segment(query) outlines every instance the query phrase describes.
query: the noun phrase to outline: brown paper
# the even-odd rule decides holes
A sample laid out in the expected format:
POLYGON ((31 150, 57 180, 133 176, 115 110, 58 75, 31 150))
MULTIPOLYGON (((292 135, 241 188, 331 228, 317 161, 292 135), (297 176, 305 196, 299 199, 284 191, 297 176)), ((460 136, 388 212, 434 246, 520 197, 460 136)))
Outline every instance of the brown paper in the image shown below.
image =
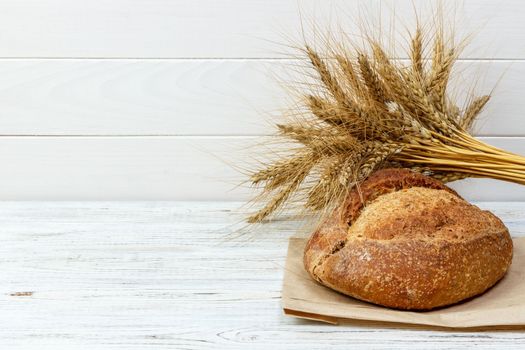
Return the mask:
POLYGON ((303 251, 307 240, 302 238, 290 238, 283 285, 282 302, 285 314, 297 317, 332 323, 336 323, 344 319, 364 320, 462 328, 467 327, 508 326, 525 326, 525 238, 514 238, 514 253, 512 265, 504 278, 492 288, 480 296, 459 304, 431 311, 418 312, 394 310, 364 302, 341 294, 321 285, 312 279, 305 270, 303 264, 303 251))

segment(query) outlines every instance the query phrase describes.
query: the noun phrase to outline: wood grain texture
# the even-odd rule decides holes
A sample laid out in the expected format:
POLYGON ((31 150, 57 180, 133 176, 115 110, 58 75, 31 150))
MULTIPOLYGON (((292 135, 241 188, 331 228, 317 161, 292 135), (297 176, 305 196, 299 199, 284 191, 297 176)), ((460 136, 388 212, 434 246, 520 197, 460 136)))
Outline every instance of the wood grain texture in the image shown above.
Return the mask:
MULTIPOLYGON (((259 153, 256 148, 244 149, 249 136, 266 135, 272 132, 270 119, 278 117, 278 111, 290 101, 275 80, 292 64, 289 48, 282 45, 301 37, 301 16, 306 21, 354 33, 358 23, 352 20, 360 16, 374 23, 382 13, 387 22, 392 8, 400 20, 410 26, 414 3, 410 0, 391 1, 295 0, 276 1, 146 0, 99 0, 87 2, 56 0, 7 0, 0 3, 0 149, 3 170, 0 174, 2 199, 142 199, 243 200, 251 196, 248 188, 234 188, 243 178, 231 166, 242 167, 259 153)), ((462 19, 458 34, 478 32, 458 69, 466 74, 457 84, 460 90, 487 72, 486 78, 480 80, 480 91, 487 92, 505 72, 494 98, 477 127, 477 134, 484 136, 518 136, 502 140, 504 146, 523 154, 525 101, 520 97, 524 87, 525 62, 522 19, 525 9, 520 1, 465 0, 462 4, 447 2, 446 7, 457 10, 456 18, 462 19)), ((468 180, 458 185, 468 198, 498 200, 521 200, 525 195, 521 187, 497 182, 468 180)), ((417 3, 423 17, 437 8, 438 0, 423 0, 417 3)), ((319 39, 307 28, 304 37, 315 42, 319 39)), ((398 26, 393 35, 404 33, 398 26)))
MULTIPOLYGON (((302 223, 295 221, 276 222, 242 231, 240 203, 122 202, 1 202, 0 219, 2 223, 0 254, 0 306, 0 347, 7 349, 225 349, 347 349, 352 346, 361 349, 445 349, 469 347, 480 349, 522 349, 525 345, 525 334, 521 331, 452 331, 378 323, 350 322, 337 327, 283 316, 280 302, 282 278, 288 237, 297 233, 302 223), (240 238, 232 239, 232 233, 245 233, 240 238)), ((525 236, 523 203, 478 203, 482 208, 491 210, 503 219, 513 236, 525 236)))
MULTIPOLYGON (((259 135, 273 133, 272 120, 279 120, 280 111, 291 105, 292 101, 283 84, 305 79, 296 72, 301 62, 294 60, 0 60, 0 135, 170 135, 259 135)), ((480 94, 490 93, 496 85, 494 95, 475 128, 478 135, 525 135, 525 100, 520 97, 525 88, 525 61, 464 61, 457 64, 458 77, 449 89, 461 104, 466 99, 473 82, 478 81, 476 90, 480 94)))
MULTIPOLYGON (((301 38, 301 14, 305 23, 314 22, 323 28, 327 25, 353 33, 360 18, 372 23, 379 18, 381 7, 383 19, 388 19, 393 9, 403 24, 409 25, 413 20, 414 9, 412 0, 385 1, 343 0, 320 1, 316 0, 223 1, 207 0, 137 0, 133 1, 119 0, 73 1, 57 0, 5 0, 0 3, 0 57, 79 57, 212 58, 277 57, 288 50, 281 43, 301 38)), ((465 0, 460 3, 453 1, 443 1, 452 16, 456 11, 461 24, 458 30, 469 33, 474 32, 478 34, 473 43, 471 52, 465 54, 470 57, 511 58, 524 58, 523 36, 525 25, 522 20, 525 9, 519 0, 496 1, 486 0, 465 0)), ((418 11, 424 16, 437 8, 438 0, 418 0, 418 11)), ((399 26, 396 31, 401 33, 404 29, 399 26)))
MULTIPOLYGON (((7 60, 0 60, 0 133, 4 135, 247 135, 267 133, 269 128, 265 123, 264 116, 284 105, 284 92, 270 76, 272 61, 242 60, 7 60)), ((281 72, 282 63, 275 61, 276 70, 281 72)))
MULTIPOLYGON (((257 137, 211 137, 0 137, 0 157, 2 164, 0 175, 0 197, 4 200, 247 200, 254 192, 245 185, 238 185, 247 178, 241 172, 255 165, 264 153, 274 152, 279 149, 268 142, 272 139, 257 137)), ((465 198, 473 200, 525 200, 525 187, 499 181, 483 179, 468 179, 452 184, 465 198)), ((525 138, 493 137, 483 139, 492 144, 525 155, 525 138)))

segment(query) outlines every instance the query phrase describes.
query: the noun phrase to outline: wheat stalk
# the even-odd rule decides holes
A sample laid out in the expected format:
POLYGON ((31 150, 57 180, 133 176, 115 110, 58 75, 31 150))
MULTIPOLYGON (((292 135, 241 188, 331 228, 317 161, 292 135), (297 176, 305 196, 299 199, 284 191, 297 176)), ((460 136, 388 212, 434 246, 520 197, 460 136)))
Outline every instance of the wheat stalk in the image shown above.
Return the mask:
POLYGON ((418 26, 410 39, 409 64, 404 64, 390 58, 380 43, 366 35, 368 47, 353 52, 345 49, 343 45, 328 48, 333 57, 324 58, 307 44, 304 49, 305 58, 319 80, 303 93, 306 110, 295 113, 295 121, 278 125, 279 135, 298 144, 295 155, 277 160, 251 174, 251 182, 262 189, 262 198, 268 198, 266 205, 249 218, 249 222, 260 222, 295 198, 299 198, 306 209, 324 212, 341 205, 349 191, 378 169, 386 167, 404 167, 436 178, 444 182, 453 181, 469 177, 486 177, 525 184, 525 158, 486 144, 476 139, 468 132, 476 118, 489 100, 489 95, 474 98, 462 113, 457 105, 447 93, 447 87, 460 49, 445 38, 443 28, 437 28, 433 34, 433 42, 425 40, 425 32, 418 26), (424 61, 427 41, 431 47, 431 62, 427 66, 424 61))

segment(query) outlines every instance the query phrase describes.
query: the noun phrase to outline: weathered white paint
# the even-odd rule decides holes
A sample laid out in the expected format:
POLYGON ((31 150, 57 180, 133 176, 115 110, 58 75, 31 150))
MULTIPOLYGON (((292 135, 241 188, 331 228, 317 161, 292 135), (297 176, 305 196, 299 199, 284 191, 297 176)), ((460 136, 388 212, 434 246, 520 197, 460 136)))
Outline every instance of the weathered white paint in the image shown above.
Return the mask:
MULTIPOLYGON (((283 221, 242 230, 240 203, 224 202, 200 203, 160 202, 0 202, 0 209, 0 270, 0 348, 7 349, 266 349, 447 349, 465 347, 480 349, 522 349, 525 345, 525 332, 513 330, 476 332, 440 330, 389 324, 356 322, 335 326, 291 318, 283 315, 280 303, 281 287, 288 236, 298 233, 302 224, 296 221, 283 221), (236 233, 243 233, 239 238, 233 238, 236 233)), ((525 236, 524 203, 492 203, 478 203, 483 208, 491 210, 505 222, 513 236, 525 236)))

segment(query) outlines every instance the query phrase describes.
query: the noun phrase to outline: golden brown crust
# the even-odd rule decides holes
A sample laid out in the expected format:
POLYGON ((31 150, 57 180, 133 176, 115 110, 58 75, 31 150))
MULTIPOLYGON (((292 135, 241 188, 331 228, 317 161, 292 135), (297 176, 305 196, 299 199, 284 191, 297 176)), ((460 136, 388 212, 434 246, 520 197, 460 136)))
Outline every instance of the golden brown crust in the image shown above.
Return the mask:
POLYGON ((454 303, 481 293, 490 287, 503 277, 512 260, 512 241, 504 224, 493 214, 471 205, 441 183, 436 184, 434 179, 422 181, 407 171, 384 172, 363 185, 366 196, 349 195, 348 208, 359 214, 352 216, 352 225, 348 225, 347 216, 337 213, 312 235, 306 247, 304 258, 305 267, 316 280, 329 287, 362 300, 400 309, 429 309, 454 303), (358 197, 361 207, 353 202, 358 197))
POLYGON ((356 189, 351 191, 346 202, 344 215, 346 215, 346 220, 350 223, 359 215, 361 208, 369 202, 384 194, 413 187, 421 187, 438 189, 447 191, 459 197, 457 193, 445 185, 440 181, 430 177, 406 169, 394 168, 390 168, 380 170, 374 173, 356 189))

